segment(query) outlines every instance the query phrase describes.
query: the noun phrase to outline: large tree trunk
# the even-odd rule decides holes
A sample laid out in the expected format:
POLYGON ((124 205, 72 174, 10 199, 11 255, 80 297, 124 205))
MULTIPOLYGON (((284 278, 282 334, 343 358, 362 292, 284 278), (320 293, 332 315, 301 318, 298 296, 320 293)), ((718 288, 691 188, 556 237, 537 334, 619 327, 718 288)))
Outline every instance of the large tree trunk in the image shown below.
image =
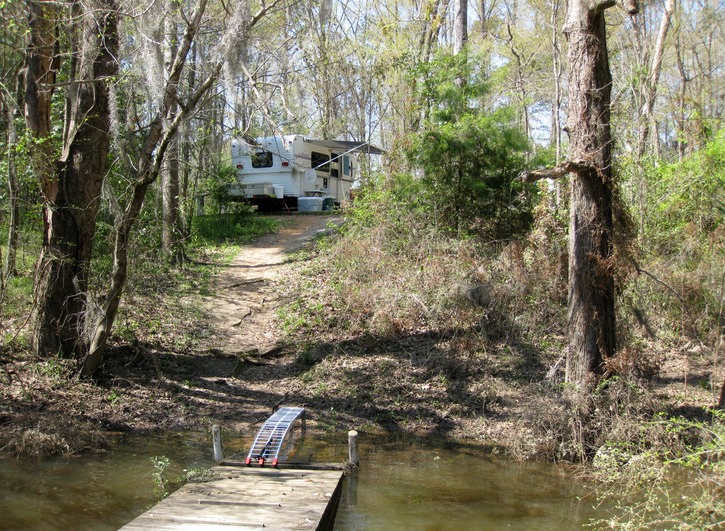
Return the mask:
POLYGON ((36 141, 31 152, 33 166, 40 183, 43 200, 44 226, 43 246, 36 268, 32 342, 34 350, 41 355, 81 355, 85 345, 83 334, 87 287, 96 217, 105 170, 109 143, 110 115, 108 88, 102 78, 115 75, 118 71, 117 54, 118 47, 116 9, 114 0, 104 0, 93 5, 83 4, 87 10, 73 15, 81 26, 81 44, 72 57, 75 68, 68 90, 68 112, 65 124, 66 136, 60 158, 55 160, 50 137, 52 87, 57 69, 57 52, 58 10, 49 2, 29 2, 30 30, 26 61, 26 119, 36 141))
MULTIPOLYGON (((589 389, 601 372, 604 359, 614 354, 616 347, 612 235, 613 225, 612 202, 613 187, 612 176, 612 140, 610 126, 610 100, 612 80, 608 60, 604 11, 614 3, 609 1, 591 2, 584 0, 571 0, 564 31, 569 43, 569 94, 568 127, 570 139, 570 156, 577 164, 571 188, 570 221, 568 319, 568 351, 566 367, 566 381, 582 389, 589 389)), ((630 13, 636 12, 636 4, 629 6, 630 13)))

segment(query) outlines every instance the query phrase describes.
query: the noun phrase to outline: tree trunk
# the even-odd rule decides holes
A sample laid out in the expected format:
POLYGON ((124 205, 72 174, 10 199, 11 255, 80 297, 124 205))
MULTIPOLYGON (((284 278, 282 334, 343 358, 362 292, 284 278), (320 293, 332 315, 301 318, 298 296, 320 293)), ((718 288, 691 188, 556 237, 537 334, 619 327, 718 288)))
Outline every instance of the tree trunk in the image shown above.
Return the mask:
POLYGON ((17 108, 17 102, 10 96, 6 96, 4 100, 5 113, 8 121, 7 137, 7 175, 9 208, 8 231, 7 250, 3 267, 3 283, 17 274, 16 259, 19 223, 20 223, 19 192, 17 179, 16 156, 16 148, 18 141, 17 131, 15 123, 17 108))
MULTIPOLYGON (((182 262, 184 258, 183 243, 180 225, 180 197, 179 174, 179 145, 178 136, 174 136, 169 145, 162 175, 162 244, 164 253, 173 265, 182 262)), ((167 25, 167 39, 169 39, 168 54, 165 60, 166 64, 171 65, 177 51, 178 43, 176 24, 172 19, 167 25)), ((178 112, 178 103, 173 101, 167 118, 171 123, 178 112)), ((178 85, 173 90, 178 93, 178 85)))
MULTIPOLYGON (((191 48, 206 11, 207 0, 200 0, 192 17, 185 17, 186 29, 172 62, 163 91, 162 101, 157 114, 149 125, 143 138, 137 165, 136 177, 131 198, 124 211, 118 215, 115 224, 114 259, 110 285, 103 308, 92 326, 92 340, 82 368, 83 374, 92 375, 102 362, 106 347, 116 316, 127 278, 128 256, 128 244, 132 229, 141 211, 148 187, 158 178, 165 155, 181 124, 196 108, 201 98, 207 94, 220 75, 223 59, 219 59, 211 68, 211 72, 198 87, 179 107, 179 112, 170 120, 171 109, 178 103, 178 85, 191 48)), ((274 0, 262 7, 251 19, 246 29, 250 29, 279 4, 280 0, 274 0)), ((228 45, 234 46, 234 35, 228 31, 239 32, 238 26, 228 29, 222 40, 229 38, 228 45)))
POLYGON ((453 54, 455 55, 459 54, 464 48, 468 40, 468 0, 456 0, 455 5, 455 14, 454 31, 455 37, 453 54))
POLYGON ((83 335, 89 269, 95 225, 109 144, 110 112, 108 88, 102 78, 115 75, 118 71, 117 56, 118 47, 116 9, 114 0, 106 0, 89 7, 87 11, 74 18, 82 24, 80 49, 74 58, 78 80, 72 79, 67 93, 68 109, 65 125, 67 136, 59 158, 55 160, 50 135, 52 86, 57 68, 57 9, 48 2, 29 3, 30 15, 30 30, 26 56, 26 120, 35 140, 31 154, 35 172, 39 179, 43 201, 44 227, 43 247, 36 267, 32 344, 36 353, 43 356, 56 355, 81 355, 86 344, 83 335))
POLYGON ((132 196, 124 212, 116 219, 113 264, 110 286, 101 313, 93 324, 92 337, 88 355, 84 360, 82 371, 85 375, 93 374, 100 365, 117 313, 127 277, 128 257, 128 244, 132 229, 141 211, 148 188, 158 178, 165 155, 170 145, 176 136, 180 123, 196 106, 200 98, 207 93, 213 82, 218 78, 222 63, 216 65, 207 79, 186 102, 181 111, 174 115, 173 120, 169 120, 172 108, 176 108, 178 94, 177 89, 188 55, 206 8, 206 1, 202 0, 194 16, 188 23, 187 29, 173 60, 165 86, 162 107, 151 123, 143 140, 141 152, 137 166, 138 170, 132 196))
POLYGON ((562 154, 561 123, 561 119, 560 114, 562 102, 562 71, 561 52, 559 40, 559 18, 560 0, 554 0, 552 8, 551 22, 552 32, 551 38, 552 52, 552 62, 554 82, 554 96, 552 102, 551 129, 550 146, 555 148, 556 165, 561 162, 562 154))
POLYGON ((679 88, 677 102, 677 110, 675 113, 675 120, 677 124, 677 146, 678 160, 682 161, 686 154, 686 125, 687 121, 686 116, 687 85, 690 79, 686 72, 683 57, 683 51, 682 38, 678 35, 675 45, 676 46, 675 53, 679 76, 679 88))
POLYGON ((179 166, 179 153, 178 138, 175 137, 171 142, 167 154, 164 170, 162 174, 162 195, 163 223, 162 238, 164 253, 173 265, 184 261, 184 257, 182 235, 180 225, 180 203, 179 166))
MULTIPOLYGON (((601 372, 604 359, 614 354, 616 347, 612 235, 613 225, 612 202, 612 140, 610 126, 611 77, 608 60, 604 11, 614 3, 608 1, 590 2, 583 0, 571 0, 564 31, 569 44, 569 94, 568 127, 570 139, 570 157, 578 162, 571 188, 569 262, 568 327, 568 350, 566 366, 566 381, 575 385, 582 390, 589 390, 601 372)), ((628 5, 630 13, 636 12, 636 5, 628 5)))
POLYGON ((650 67, 649 76, 644 82, 643 93, 644 103, 640 111, 641 117, 641 123, 638 135, 638 143, 637 150, 638 160, 644 156, 647 142, 651 129, 655 124, 653 113, 657 95, 657 88, 659 80, 665 44, 665 40, 669 29, 671 16, 675 8, 675 0, 666 0, 662 17, 655 45, 654 53, 650 67))

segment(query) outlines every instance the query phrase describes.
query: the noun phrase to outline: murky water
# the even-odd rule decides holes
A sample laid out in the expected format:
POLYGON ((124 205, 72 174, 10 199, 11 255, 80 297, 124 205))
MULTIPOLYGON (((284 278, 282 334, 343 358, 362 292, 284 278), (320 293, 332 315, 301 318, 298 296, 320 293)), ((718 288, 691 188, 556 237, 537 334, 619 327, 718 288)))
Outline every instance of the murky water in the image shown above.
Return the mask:
MULTIPOLYGON (((361 467, 354 481, 347 480, 336 521, 336 530, 413 530, 575 529, 597 516, 590 503, 578 501, 577 497, 586 494, 586 489, 561 467, 546 464, 516 463, 491 457, 475 449, 463 448, 452 449, 431 441, 372 437, 360 434, 361 467)), ((78 529, 102 530, 119 528, 155 503, 152 456, 166 456, 172 462, 166 473, 172 484, 190 468, 212 466, 210 442, 205 435, 176 434, 159 437, 120 436, 104 454, 32 464, 5 458, 0 459, 0 529, 78 529)), ((292 459, 342 463, 347 457, 346 439, 342 438, 308 438, 293 451, 292 459)), ((249 446, 249 440, 226 441, 227 449, 242 451, 249 446)))

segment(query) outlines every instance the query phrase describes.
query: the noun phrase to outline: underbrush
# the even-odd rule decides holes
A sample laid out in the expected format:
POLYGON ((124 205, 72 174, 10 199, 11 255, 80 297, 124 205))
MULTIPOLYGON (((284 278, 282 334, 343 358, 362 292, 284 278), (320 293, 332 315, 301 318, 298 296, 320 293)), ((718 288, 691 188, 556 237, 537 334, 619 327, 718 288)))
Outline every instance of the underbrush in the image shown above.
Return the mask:
MULTIPOLYGON (((102 446, 104 429, 126 429, 138 420, 124 399, 124 395, 137 393, 140 397, 128 398, 133 407, 142 408, 151 400, 164 400, 166 394, 162 372, 165 363, 183 363, 203 337, 205 326, 205 311, 198 302, 198 297, 211 295, 214 289, 213 278, 218 269, 238 254, 241 244, 256 235, 274 230, 277 222, 265 218, 261 223, 234 221, 234 232, 225 232, 224 244, 214 240, 214 232, 207 240, 198 238, 182 264, 172 266, 162 258, 158 242, 159 235, 148 227, 141 227, 136 235, 129 259, 129 276, 104 361, 92 381, 80 379, 77 360, 52 357, 45 360, 35 356, 29 347, 30 319, 33 303, 32 263, 9 281, 0 308, 0 449, 24 458, 43 458, 53 455, 67 455, 95 450, 102 446), (149 380, 158 379, 148 390, 134 382, 136 378, 149 380), (159 352, 173 361, 165 362, 159 352)), ((104 296, 112 259, 107 252, 108 236, 101 222, 89 293, 90 307, 104 296)), ((139 414, 141 424, 150 413, 139 414)))
POLYGON ((300 345, 297 362, 306 369, 300 377, 310 404, 319 409, 325 422, 339 426, 343 418, 365 418, 367 429, 400 430, 474 440, 517 459, 565 460, 586 463, 599 501, 616 508, 606 521, 592 522, 592 527, 705 529, 721 527, 725 519, 725 419, 721 411, 709 409, 722 376, 718 371, 718 333, 722 312, 722 287, 714 263, 721 250, 711 246, 709 255, 701 255, 685 276, 681 261, 660 259, 644 262, 620 292, 618 311, 620 353, 607 361, 603 378, 590 396, 582 396, 563 382, 563 363, 566 351, 567 238, 563 220, 541 210, 535 228, 522 240, 485 245, 472 238, 452 238, 449 234, 416 224, 415 218, 398 215, 391 220, 349 220, 342 233, 303 257, 308 269, 291 289, 296 300, 282 312, 287 333, 300 345))
POLYGON ((596 495, 600 503, 612 504, 618 509, 612 517, 593 523, 598 527, 629 529, 655 528, 680 529, 721 529, 725 524, 725 415, 724 411, 701 409, 701 419, 689 419, 659 415, 639 425, 638 433, 624 441, 608 441, 600 447, 594 459, 592 473, 598 484, 596 495))
MULTIPOLYGON (((297 361, 310 369, 304 375, 306 384, 317 390, 314 399, 322 404, 347 388, 363 388, 347 399, 382 422, 380 427, 437 429, 461 437, 489 440, 517 459, 592 461, 603 446, 645 441, 653 448, 673 448, 687 442, 651 428, 662 415, 697 416, 704 406, 712 405, 712 393, 723 377, 718 371, 718 332, 722 317, 722 270, 714 267, 723 247, 715 244, 686 267, 684 260, 641 260, 638 276, 628 263, 621 262, 618 320, 620 352, 606 362, 602 382, 591 397, 581 398, 563 382, 566 348, 568 242, 565 211, 558 214, 543 206, 535 212, 536 224, 524 238, 502 242, 484 242, 472 236, 456 236, 427 222, 402 201, 366 203, 361 211, 353 211, 341 233, 306 257, 307 268, 297 285, 289 288, 296 298, 280 315, 287 332, 300 346, 297 361), (363 353, 369 350, 390 359, 380 374, 374 374, 363 353), (373 396, 378 406, 373 412, 367 404, 373 396), (696 273, 689 282, 686 273, 696 273)), ((347 407, 335 402, 335 412, 347 407)))

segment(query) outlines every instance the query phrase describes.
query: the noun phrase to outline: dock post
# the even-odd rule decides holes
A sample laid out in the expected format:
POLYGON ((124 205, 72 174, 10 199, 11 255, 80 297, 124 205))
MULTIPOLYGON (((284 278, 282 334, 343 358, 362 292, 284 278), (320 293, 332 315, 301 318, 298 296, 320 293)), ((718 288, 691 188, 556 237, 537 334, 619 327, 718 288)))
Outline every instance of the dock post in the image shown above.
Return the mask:
POLYGON ((214 453, 214 459, 216 462, 220 462, 224 460, 223 450, 221 436, 221 429, 219 425, 214 424, 212 427, 213 449, 214 453))
POLYGON ((349 458, 349 462, 356 467, 359 467, 359 463, 360 463, 358 450, 357 439, 358 432, 356 430, 352 430, 348 432, 349 458))

